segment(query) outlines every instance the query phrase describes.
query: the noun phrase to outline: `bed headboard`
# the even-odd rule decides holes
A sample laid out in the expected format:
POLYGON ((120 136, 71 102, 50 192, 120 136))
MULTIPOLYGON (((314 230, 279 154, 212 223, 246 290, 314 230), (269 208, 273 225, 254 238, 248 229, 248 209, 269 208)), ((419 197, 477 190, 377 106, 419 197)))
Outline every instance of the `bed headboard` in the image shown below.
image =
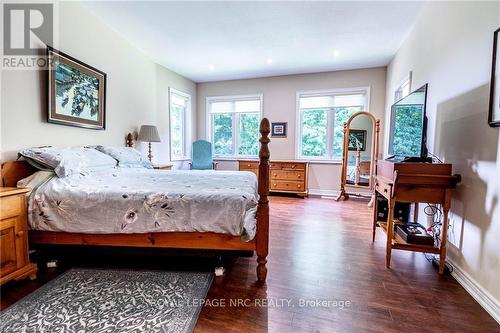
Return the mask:
POLYGON ((18 181, 31 175, 38 170, 32 166, 27 162, 23 160, 19 160, 17 161, 7 161, 1 165, 1 185, 7 187, 16 187, 18 181))
POLYGON ((126 139, 126 147, 134 147, 137 140, 138 135, 137 132, 131 132, 127 134, 126 139))

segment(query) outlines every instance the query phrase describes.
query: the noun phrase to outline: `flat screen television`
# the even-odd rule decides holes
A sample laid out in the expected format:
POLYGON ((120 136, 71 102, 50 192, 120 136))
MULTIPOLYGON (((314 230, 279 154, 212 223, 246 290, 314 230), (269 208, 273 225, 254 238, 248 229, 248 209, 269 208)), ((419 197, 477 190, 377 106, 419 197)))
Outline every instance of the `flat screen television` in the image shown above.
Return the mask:
POLYGON ((429 162, 426 140, 427 120, 426 113, 427 83, 425 85, 409 94, 392 105, 391 110, 390 135, 389 140, 389 153, 393 159, 399 160, 425 162, 429 162))

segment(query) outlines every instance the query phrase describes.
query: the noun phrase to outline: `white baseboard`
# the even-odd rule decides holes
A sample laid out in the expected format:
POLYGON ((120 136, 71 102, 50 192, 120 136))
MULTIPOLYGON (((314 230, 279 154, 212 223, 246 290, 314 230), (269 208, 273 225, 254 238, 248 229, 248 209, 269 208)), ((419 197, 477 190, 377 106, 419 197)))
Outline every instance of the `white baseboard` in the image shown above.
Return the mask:
MULTIPOLYGON (((447 260, 453 267, 452 275, 456 280, 478 303, 500 324, 500 304, 492 295, 483 288, 472 278, 455 263, 447 257, 447 260)), ((335 190, 309 189, 308 193, 311 195, 335 197, 338 195, 339 191, 335 190)))
POLYGON ((447 257, 447 261, 453 266, 453 270, 452 275, 461 286, 496 320, 500 325, 500 303, 487 291, 483 288, 471 277, 465 272, 455 263, 448 258, 447 257))
MULTIPOLYGON (((338 190, 334 190, 314 189, 308 189, 308 194, 311 195, 320 196, 331 197, 335 197, 341 192, 338 190)), ((371 192, 361 189, 357 189, 356 193, 348 193, 352 196, 355 196, 359 194, 362 195, 366 196, 370 196, 371 192)))
POLYGON ((331 190, 313 189, 308 189, 308 194, 310 195, 323 196, 327 196, 336 197, 339 193, 339 191, 337 190, 331 190))

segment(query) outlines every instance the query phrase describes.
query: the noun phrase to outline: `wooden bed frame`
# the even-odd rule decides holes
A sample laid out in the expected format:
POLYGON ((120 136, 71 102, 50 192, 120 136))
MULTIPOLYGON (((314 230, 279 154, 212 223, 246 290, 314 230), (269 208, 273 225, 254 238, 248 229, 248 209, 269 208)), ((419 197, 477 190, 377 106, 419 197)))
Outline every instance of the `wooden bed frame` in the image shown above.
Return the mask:
MULTIPOLYGON (((34 230, 29 232, 30 245, 84 245, 107 246, 136 247, 147 247, 181 249, 204 249, 217 250, 256 251, 257 257, 257 278, 260 283, 264 283, 267 275, 266 265, 267 261, 269 237, 269 206, 268 202, 269 186, 269 164, 270 152, 268 146, 269 142, 270 124, 267 118, 263 118, 260 124, 260 138, 258 190, 259 196, 257 215, 257 229, 255 238, 248 242, 242 242, 239 236, 207 232, 169 232, 134 234, 92 234, 38 231, 34 230)), ((1 174, 2 186, 11 187, 16 187, 18 181, 38 171, 23 160, 6 162, 2 165, 1 174)))

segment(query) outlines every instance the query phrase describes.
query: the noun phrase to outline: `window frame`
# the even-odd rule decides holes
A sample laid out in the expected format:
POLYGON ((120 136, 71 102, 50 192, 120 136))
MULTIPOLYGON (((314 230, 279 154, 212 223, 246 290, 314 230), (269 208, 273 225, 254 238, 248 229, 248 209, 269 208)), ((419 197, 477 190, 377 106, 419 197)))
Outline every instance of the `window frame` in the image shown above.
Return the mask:
POLYGON ((333 130, 335 123, 333 108, 322 108, 325 109, 329 109, 327 115, 327 145, 326 150, 329 154, 325 157, 313 156, 302 156, 302 113, 300 107, 300 98, 303 97, 328 96, 345 95, 361 93, 365 94, 365 112, 370 112, 370 86, 360 86, 362 87, 341 88, 317 90, 297 91, 296 94, 296 124, 295 157, 298 160, 302 160, 321 163, 340 163, 342 160, 342 156, 337 158, 332 155, 334 131, 333 130))
POLYGON ((211 142, 213 150, 213 158, 220 160, 233 160, 245 158, 258 158, 258 154, 254 155, 244 155, 238 154, 239 142, 239 112, 234 112, 226 113, 234 115, 232 121, 232 136, 233 140, 232 145, 233 154, 229 155, 223 154, 217 154, 215 153, 213 133, 212 115, 210 107, 211 103, 216 102, 231 102, 251 100, 260 100, 260 109, 258 113, 259 117, 259 124, 262 119, 263 113, 263 93, 257 94, 232 95, 220 96, 210 96, 206 97, 206 137, 209 142, 211 142))
POLYGON ((169 98, 168 102, 169 106, 169 149, 170 161, 180 161, 189 160, 190 158, 188 155, 188 147, 187 143, 189 140, 188 136, 189 134, 189 123, 192 103, 190 94, 179 90, 169 86, 169 98), (172 143, 172 95, 177 95, 187 100, 186 106, 182 115, 182 132, 182 140, 183 156, 173 156, 172 143))
POLYGON ((394 103, 407 96, 412 92, 412 71, 409 71, 408 75, 402 80, 400 82, 393 91, 393 99, 394 97, 393 103, 394 103), (403 87, 405 86, 408 85, 408 93, 405 95, 399 93, 400 91, 402 92, 403 91, 403 87))

